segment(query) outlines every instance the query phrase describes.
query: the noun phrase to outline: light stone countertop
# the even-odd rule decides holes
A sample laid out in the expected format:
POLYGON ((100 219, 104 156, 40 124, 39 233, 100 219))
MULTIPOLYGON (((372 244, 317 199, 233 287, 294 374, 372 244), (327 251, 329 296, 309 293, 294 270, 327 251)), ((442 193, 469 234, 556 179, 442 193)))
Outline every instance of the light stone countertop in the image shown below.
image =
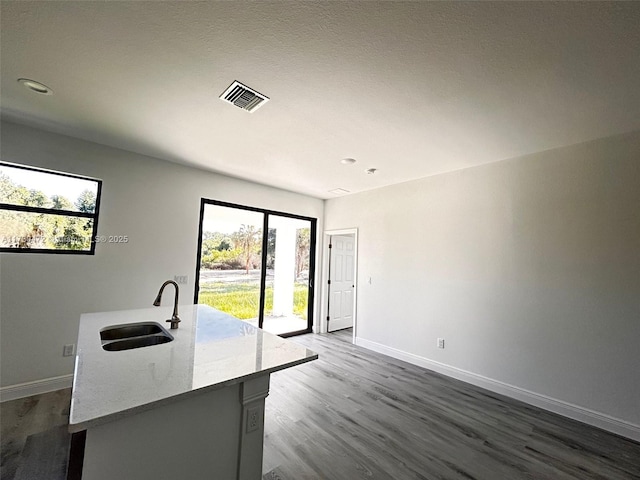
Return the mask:
POLYGON ((172 307, 165 307, 86 314, 81 315, 71 403, 69 432, 76 432, 164 404, 179 400, 183 396, 231 385, 251 378, 287 368, 316 359, 318 355, 304 347, 254 327, 227 314, 206 305, 180 305, 179 310, 181 321, 178 330, 171 330, 165 320, 171 317, 172 307), (155 322, 163 326, 175 339, 168 343, 121 351, 104 351, 99 332, 106 327, 139 322, 155 322))

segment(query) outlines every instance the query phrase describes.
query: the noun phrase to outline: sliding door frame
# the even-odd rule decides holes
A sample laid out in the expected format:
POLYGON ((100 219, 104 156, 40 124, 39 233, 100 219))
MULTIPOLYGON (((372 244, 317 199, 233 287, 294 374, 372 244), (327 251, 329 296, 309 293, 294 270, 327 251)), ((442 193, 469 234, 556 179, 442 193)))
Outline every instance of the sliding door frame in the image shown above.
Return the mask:
POLYGON ((196 270, 194 286, 194 304, 198 304, 200 267, 201 261, 204 212, 206 205, 212 205, 262 213, 263 219, 261 262, 262 266, 260 274, 260 292, 258 326, 262 329, 264 318, 264 313, 266 282, 266 259, 268 239, 268 228, 270 215, 286 217, 310 222, 310 245, 307 320, 307 328, 302 330, 280 334, 282 338, 312 332, 314 305, 316 254, 317 219, 285 212, 271 210, 210 199, 201 198, 198 236, 196 270))

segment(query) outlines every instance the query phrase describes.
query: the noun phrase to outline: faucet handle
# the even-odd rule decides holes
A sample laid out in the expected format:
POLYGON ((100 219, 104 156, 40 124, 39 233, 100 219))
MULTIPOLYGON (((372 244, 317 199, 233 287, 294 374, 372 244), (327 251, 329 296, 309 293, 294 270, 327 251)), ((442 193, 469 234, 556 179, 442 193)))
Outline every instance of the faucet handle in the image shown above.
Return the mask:
POLYGON ((177 316, 175 316, 170 319, 169 319, 165 321, 171 324, 170 329, 178 329, 178 325, 181 321, 179 317, 177 316))

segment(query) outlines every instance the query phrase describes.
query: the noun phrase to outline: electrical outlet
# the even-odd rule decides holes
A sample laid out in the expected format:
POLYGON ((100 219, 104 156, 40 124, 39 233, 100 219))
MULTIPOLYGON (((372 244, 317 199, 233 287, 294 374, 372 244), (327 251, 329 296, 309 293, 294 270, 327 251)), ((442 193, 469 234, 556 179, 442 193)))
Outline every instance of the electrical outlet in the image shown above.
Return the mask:
POLYGON ((174 280, 177 284, 181 284, 183 285, 188 283, 188 275, 174 275, 174 280))
POLYGON ((75 344, 68 344, 63 346, 63 356, 66 357, 73 356, 75 353, 75 344))
POLYGON ((259 407, 252 407, 247 410, 247 425, 246 429, 247 433, 254 432, 252 431, 258 430, 259 427, 260 411, 259 407))
POLYGON ((441 349, 444 349, 445 347, 444 339, 442 338, 438 338, 437 341, 437 347, 441 349))

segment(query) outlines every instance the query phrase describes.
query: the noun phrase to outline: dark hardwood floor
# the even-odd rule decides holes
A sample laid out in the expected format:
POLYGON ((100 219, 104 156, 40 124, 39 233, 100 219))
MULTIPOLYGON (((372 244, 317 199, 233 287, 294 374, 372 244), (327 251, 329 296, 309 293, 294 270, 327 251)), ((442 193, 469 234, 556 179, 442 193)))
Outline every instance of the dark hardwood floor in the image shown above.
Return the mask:
MULTIPOLYGON (((264 479, 274 480, 437 479, 517 480, 521 479, 586 480, 640 479, 640 444, 391 358, 352 345, 350 330, 324 335, 306 335, 290 339, 319 352, 319 360, 273 374, 266 410, 264 462, 264 479)), ((66 431, 70 396, 69 389, 1 404, 1 459, 1 480, 64 480, 70 438, 66 431)))

